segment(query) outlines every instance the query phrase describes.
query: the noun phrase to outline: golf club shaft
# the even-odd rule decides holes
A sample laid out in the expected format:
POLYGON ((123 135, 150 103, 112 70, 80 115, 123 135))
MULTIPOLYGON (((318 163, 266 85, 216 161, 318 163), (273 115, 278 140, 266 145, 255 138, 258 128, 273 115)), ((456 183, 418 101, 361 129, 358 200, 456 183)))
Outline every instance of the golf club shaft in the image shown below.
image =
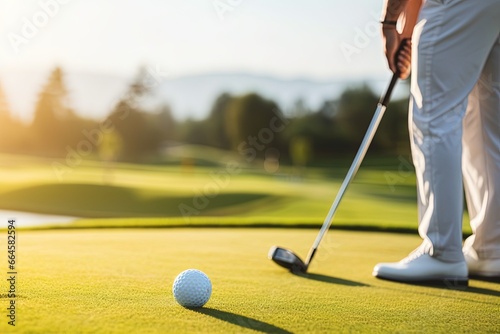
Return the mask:
POLYGON ((385 93, 381 98, 374 115, 369 126, 352 164, 348 172, 326 217, 315 241, 309 253, 305 263, 307 267, 312 260, 320 243, 326 232, 327 232, 331 225, 333 217, 348 186, 356 174, 372 140, 385 111, 394 87, 398 78, 398 74, 395 73, 392 78, 390 83, 385 93))

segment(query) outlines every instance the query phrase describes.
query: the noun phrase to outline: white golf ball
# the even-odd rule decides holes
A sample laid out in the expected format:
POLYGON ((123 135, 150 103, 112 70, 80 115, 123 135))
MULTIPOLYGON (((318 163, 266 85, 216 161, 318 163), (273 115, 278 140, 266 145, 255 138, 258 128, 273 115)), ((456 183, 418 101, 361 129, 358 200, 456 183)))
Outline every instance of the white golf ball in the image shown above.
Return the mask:
POLYGON ((212 289, 212 285, 210 280, 206 274, 199 270, 193 269, 189 269, 182 272, 175 278, 172 289, 172 291, 175 299, 181 306, 193 308, 201 307, 207 303, 211 295, 212 289))

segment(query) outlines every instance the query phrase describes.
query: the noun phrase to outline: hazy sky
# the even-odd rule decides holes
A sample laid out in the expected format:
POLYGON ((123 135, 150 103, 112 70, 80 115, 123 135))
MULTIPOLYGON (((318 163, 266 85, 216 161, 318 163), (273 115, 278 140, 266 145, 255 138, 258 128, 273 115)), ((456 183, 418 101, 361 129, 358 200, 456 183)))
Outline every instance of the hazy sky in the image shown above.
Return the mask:
POLYGON ((1 54, 0 69, 42 69, 47 71, 57 64, 68 70, 117 73, 129 75, 136 72, 137 66, 144 64, 174 76, 204 72, 225 71, 255 72, 286 77, 307 77, 321 79, 340 77, 361 78, 387 74, 387 68, 382 53, 378 20, 383 0, 143 0, 0 0, 1 54))

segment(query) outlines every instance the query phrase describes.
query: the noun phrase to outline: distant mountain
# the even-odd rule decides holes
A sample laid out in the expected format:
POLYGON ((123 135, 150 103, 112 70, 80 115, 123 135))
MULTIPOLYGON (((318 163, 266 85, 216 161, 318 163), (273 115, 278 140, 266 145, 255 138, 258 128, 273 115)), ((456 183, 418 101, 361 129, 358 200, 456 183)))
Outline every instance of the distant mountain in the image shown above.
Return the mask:
POLYGON ((228 74, 209 74, 183 77, 165 81, 160 85, 158 94, 170 103, 177 116, 183 117, 187 116, 202 117, 208 113, 216 97, 225 91, 234 94, 242 94, 250 92, 257 92, 265 97, 276 101, 281 108, 286 110, 299 99, 303 99, 306 105, 316 109, 324 100, 334 98, 341 92, 346 83, 338 82, 325 82, 302 79, 295 79, 289 80, 257 75, 232 73, 228 74))
MULTIPOLYGON (((170 105, 176 118, 183 119, 189 117, 199 119, 207 115, 216 97, 223 92, 235 94, 243 94, 249 92, 256 92, 277 102, 282 110, 288 110, 298 99, 302 99, 306 105, 313 110, 317 108, 326 100, 336 98, 346 86, 359 85, 361 81, 345 80, 283 79, 269 76, 241 73, 213 73, 172 78, 157 77, 151 84, 155 86, 154 94, 148 100, 148 105, 159 105, 163 103, 170 105)), ((131 79, 114 75, 97 73, 65 72, 65 80, 70 92, 70 103, 77 113, 84 116, 99 119, 107 115, 126 90, 127 86, 131 79)), ((11 110, 22 119, 31 119, 38 92, 47 79, 49 72, 19 72, 5 71, 0 74, 0 83, 3 87, 11 110)), ((382 90, 385 84, 384 80, 368 81, 373 86, 377 93, 382 90)))

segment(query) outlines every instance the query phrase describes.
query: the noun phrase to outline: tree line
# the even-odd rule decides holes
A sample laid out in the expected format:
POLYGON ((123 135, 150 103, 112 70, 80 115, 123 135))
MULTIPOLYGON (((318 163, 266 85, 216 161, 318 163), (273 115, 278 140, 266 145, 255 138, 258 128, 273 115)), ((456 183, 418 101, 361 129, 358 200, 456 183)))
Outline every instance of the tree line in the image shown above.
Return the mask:
MULTIPOLYGON (((372 117, 378 98, 367 85, 347 88, 338 98, 326 101, 316 110, 311 110, 299 99, 292 108, 284 112, 277 103, 256 93, 235 96, 224 92, 216 98, 206 118, 201 120, 176 120, 167 104, 153 109, 143 107, 142 101, 153 89, 148 80, 146 71, 140 70, 121 98, 117 101, 107 117, 99 121, 80 116, 70 106, 62 68, 54 68, 37 97, 32 123, 24 124, 11 116, 4 95, 0 89, 0 150, 4 152, 39 155, 50 157, 66 157, 71 154, 84 158, 138 162, 151 162, 161 156, 163 149, 172 145, 187 144, 205 145, 237 152, 248 161, 265 158, 270 154, 283 161, 303 166, 317 163, 323 160, 352 153, 357 149, 372 117)), ((375 137, 371 149, 386 154, 408 155, 407 101, 403 99, 391 103, 375 137)))

